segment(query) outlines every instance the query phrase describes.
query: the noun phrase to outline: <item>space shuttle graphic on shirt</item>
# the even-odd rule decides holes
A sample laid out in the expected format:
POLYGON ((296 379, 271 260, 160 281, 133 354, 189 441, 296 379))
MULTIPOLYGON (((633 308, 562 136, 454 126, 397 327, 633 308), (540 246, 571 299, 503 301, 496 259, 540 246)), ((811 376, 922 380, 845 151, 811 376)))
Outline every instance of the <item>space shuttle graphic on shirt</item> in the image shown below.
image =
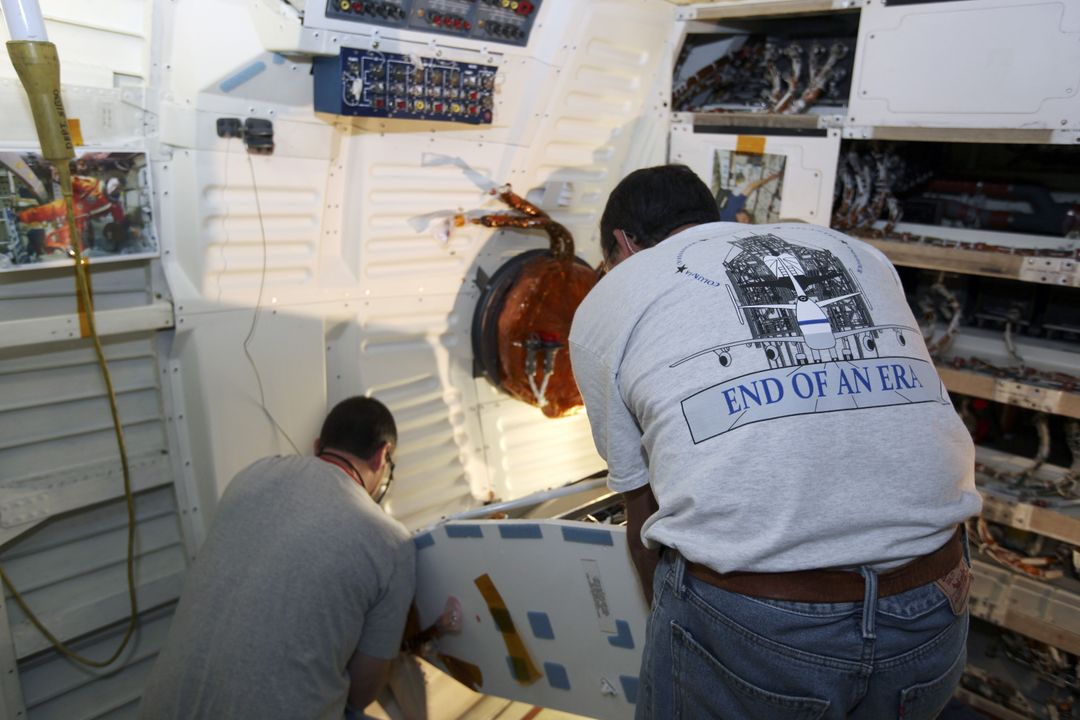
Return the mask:
POLYGON ((745 363, 750 372, 703 389, 681 402, 695 444, 750 423, 795 415, 924 402, 947 402, 945 391, 931 363, 907 350, 908 337, 918 338, 918 330, 907 325, 873 323, 871 301, 852 273, 831 251, 789 242, 771 233, 732 240, 733 252, 724 260, 725 283, 692 270, 693 246, 707 239, 688 244, 677 257, 677 272, 716 288, 723 286, 726 298, 747 335, 706 347, 671 364, 672 368, 713 358, 723 370, 745 363), (732 351, 742 345, 755 351, 735 358, 732 351))

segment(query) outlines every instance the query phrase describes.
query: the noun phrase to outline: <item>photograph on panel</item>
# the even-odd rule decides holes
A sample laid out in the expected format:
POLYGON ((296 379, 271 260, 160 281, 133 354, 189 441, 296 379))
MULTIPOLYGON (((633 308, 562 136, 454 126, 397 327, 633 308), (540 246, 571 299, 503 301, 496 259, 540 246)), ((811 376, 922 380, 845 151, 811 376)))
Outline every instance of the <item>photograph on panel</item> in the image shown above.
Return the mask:
MULTIPOLYGON (((128 259, 158 255, 158 245, 151 220, 151 197, 147 159, 143 152, 82 152, 72 163, 72 195, 76 228, 83 255, 93 262, 128 259)), ((54 166, 39 154, 25 151, 0 151, 0 271, 44 267, 71 262, 71 238, 68 226, 66 205, 54 166)))
POLYGON ((714 157, 712 189, 717 201, 722 221, 761 224, 779 222, 786 156, 774 154, 757 154, 728 150, 717 150, 714 157))

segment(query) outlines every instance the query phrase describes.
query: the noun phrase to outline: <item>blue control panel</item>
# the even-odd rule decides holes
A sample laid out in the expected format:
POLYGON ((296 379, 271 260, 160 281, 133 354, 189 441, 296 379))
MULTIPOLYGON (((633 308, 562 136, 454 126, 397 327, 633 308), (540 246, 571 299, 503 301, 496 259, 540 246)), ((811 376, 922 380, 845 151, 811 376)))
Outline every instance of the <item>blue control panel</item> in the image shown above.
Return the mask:
POLYGON ((431 120, 480 124, 491 124, 493 115, 496 67, 428 58, 417 58, 399 54, 349 48, 342 48, 338 57, 317 57, 314 66, 314 105, 316 111, 349 116, 431 120))
POLYGON ((505 44, 521 46, 527 45, 542 0, 327 0, 326 17, 330 19, 429 32, 505 44))

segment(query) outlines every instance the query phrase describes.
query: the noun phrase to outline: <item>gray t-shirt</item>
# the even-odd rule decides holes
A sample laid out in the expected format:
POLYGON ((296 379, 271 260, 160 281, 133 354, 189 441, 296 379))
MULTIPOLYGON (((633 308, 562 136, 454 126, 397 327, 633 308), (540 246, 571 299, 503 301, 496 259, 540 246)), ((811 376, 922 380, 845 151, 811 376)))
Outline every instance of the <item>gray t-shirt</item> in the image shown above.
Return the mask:
POLYGON ((938 377, 893 267, 877 249, 824 227, 797 224, 764 226, 716 223, 693 227, 625 260, 592 290, 577 311, 569 340, 573 370, 585 402, 598 452, 608 461, 611 488, 622 493, 650 484, 661 508, 642 527, 646 544, 673 547, 689 559, 720 571, 773 572, 869 564, 883 569, 935 550, 948 539, 956 524, 979 512, 981 501, 974 485, 973 444, 938 377))
POLYGON ((378 658, 393 658, 399 649, 406 615, 415 590, 415 551, 406 528, 383 512, 354 480, 337 467, 314 457, 291 456, 262 459, 238 474, 222 496, 211 531, 188 572, 165 647, 156 662, 143 697, 140 716, 147 719, 186 718, 341 719, 350 683, 346 665, 355 651, 378 658))

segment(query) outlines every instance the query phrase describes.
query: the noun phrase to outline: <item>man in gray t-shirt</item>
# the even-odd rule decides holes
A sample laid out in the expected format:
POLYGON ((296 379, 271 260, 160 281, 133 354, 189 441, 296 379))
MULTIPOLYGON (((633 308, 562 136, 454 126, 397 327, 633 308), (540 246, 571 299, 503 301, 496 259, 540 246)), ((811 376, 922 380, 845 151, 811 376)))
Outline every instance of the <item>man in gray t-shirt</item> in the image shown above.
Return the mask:
POLYGON ((626 496, 629 546, 648 598, 656 594, 644 655, 638 717, 795 717, 932 718, 948 698, 961 673, 969 579, 958 525, 981 509, 974 483, 973 447, 929 356, 895 270, 878 249, 825 227, 799 224, 760 226, 721 222, 708 188, 685 166, 662 166, 633 172, 614 189, 601 220, 601 240, 609 272, 577 309, 569 339, 574 375, 584 398, 596 445, 609 466, 609 486, 626 496))
POLYGON ((356 396, 338 404, 326 418, 313 457, 276 457, 260 460, 237 474, 222 496, 211 529, 187 575, 165 647, 157 660, 143 696, 140 717, 150 720, 205 718, 312 719, 341 720, 347 706, 360 711, 374 699, 400 646, 405 620, 415 590, 415 556, 408 531, 377 505, 392 478, 396 428, 392 415, 380 401, 356 396))

